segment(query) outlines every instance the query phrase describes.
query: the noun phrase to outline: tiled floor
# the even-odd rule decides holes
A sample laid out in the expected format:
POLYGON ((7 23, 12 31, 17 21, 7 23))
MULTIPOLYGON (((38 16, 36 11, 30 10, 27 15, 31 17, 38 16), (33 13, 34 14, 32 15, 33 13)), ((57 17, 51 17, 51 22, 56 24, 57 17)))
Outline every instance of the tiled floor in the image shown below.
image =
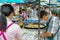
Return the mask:
MULTIPOLYGON (((25 40, 37 40, 39 39, 35 37, 38 35, 35 34, 38 34, 38 29, 22 29, 23 31, 23 35, 25 40)), ((40 40, 45 40, 41 38, 40 38, 40 40)))

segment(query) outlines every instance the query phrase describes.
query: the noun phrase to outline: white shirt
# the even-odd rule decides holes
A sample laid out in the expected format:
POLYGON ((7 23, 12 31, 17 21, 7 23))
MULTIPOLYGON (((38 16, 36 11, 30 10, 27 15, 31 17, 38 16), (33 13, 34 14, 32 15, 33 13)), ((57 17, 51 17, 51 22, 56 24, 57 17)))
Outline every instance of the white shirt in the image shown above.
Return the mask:
MULTIPOLYGON (((7 40, 15 40, 16 37, 17 39, 18 40, 23 40, 22 31, 18 25, 14 23, 15 24, 13 24, 7 29, 5 33, 7 40)), ((7 26, 13 22, 11 20, 7 18, 7 26)))

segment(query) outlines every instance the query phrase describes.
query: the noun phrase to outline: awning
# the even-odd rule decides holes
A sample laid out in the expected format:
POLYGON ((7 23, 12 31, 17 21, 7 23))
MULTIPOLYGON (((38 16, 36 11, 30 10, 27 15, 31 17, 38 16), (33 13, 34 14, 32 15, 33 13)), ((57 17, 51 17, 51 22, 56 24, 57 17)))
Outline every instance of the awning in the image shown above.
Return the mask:
POLYGON ((26 0, 0 0, 0 3, 26 3, 26 0))

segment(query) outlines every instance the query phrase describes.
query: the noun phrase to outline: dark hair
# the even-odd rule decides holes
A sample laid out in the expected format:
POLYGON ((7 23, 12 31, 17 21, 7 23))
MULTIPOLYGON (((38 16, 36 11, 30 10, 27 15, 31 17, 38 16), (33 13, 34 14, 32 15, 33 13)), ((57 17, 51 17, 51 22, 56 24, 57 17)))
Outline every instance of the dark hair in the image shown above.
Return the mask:
POLYGON ((24 9, 22 9, 22 11, 27 11, 24 9))
POLYGON ((0 30, 6 31, 7 22, 6 17, 7 16, 8 17, 13 11, 14 13, 14 8, 9 4, 5 4, 1 6, 1 10, 0 21, 0 30))
POLYGON ((56 14, 57 16, 57 12, 54 10, 53 9, 52 14, 56 14))
POLYGON ((40 12, 40 18, 43 18, 43 16, 47 16, 48 13, 47 12, 43 10, 43 11, 40 12))
POLYGON ((22 9, 20 6, 19 9, 22 9))
POLYGON ((45 9, 50 8, 47 6, 45 6, 45 9))
POLYGON ((5 4, 1 6, 1 11, 5 16, 9 16, 13 11, 14 13, 14 8, 9 4, 5 4))

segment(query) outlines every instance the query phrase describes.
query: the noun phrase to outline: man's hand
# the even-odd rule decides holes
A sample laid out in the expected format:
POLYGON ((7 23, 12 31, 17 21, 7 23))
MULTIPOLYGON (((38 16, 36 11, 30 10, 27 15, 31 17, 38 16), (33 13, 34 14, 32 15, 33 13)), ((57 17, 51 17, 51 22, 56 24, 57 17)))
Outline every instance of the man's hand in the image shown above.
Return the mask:
POLYGON ((40 36, 44 38, 51 37, 52 35, 52 33, 46 32, 45 32, 40 35, 40 36))

